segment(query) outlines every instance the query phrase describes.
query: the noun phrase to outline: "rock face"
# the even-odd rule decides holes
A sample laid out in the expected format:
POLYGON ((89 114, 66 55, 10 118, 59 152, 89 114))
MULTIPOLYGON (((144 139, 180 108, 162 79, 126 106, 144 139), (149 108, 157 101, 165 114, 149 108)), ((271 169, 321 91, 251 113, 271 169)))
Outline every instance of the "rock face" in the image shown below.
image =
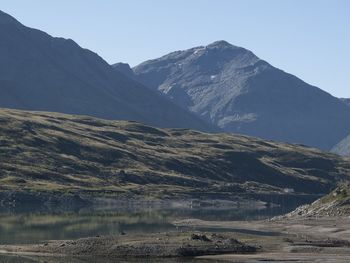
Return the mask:
POLYGON ((145 62, 133 68, 135 76, 138 80, 152 89, 161 91, 165 95, 184 108, 189 110, 213 124, 217 125, 226 131, 281 141, 304 144, 328 150, 348 134, 350 130, 350 109, 338 99, 323 91, 306 83, 294 76, 272 66, 265 61, 260 59, 248 50, 230 44, 224 41, 219 41, 209 45, 171 53, 160 58, 145 62))
POLYGON ((0 107, 14 108, 18 109, 51 111, 75 114, 82 114, 111 119, 135 120, 162 127, 180 127, 204 130, 213 130, 214 128, 175 104, 124 75, 118 73, 100 57, 96 54, 79 46, 72 39, 54 38, 43 32, 23 26, 12 17, 0 11, 0 107))
POLYGON ((334 153, 345 156, 350 156, 350 135, 346 137, 333 147, 331 151, 334 153))
POLYGON ((326 216, 335 217, 344 216, 348 217, 350 214, 350 185, 347 183, 337 187, 337 188, 327 195, 309 205, 304 205, 299 207, 295 210, 290 213, 282 216, 276 218, 301 217, 322 217, 326 216))

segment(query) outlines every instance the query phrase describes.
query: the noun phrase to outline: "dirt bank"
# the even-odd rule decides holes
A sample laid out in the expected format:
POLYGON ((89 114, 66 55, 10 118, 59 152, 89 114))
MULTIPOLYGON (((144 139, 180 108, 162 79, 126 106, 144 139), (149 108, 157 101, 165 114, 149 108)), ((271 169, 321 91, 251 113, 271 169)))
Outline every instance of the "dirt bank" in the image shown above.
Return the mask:
POLYGON ((37 245, 14 245, 0 246, 0 251, 4 254, 31 255, 35 255, 48 256, 52 255, 63 256, 94 256, 117 257, 192 257, 204 255, 212 255, 228 253, 249 253, 258 251, 255 247, 247 245, 235 239, 235 235, 231 233, 221 233, 172 232, 165 233, 142 235, 126 235, 95 237, 66 241, 52 241, 37 245))

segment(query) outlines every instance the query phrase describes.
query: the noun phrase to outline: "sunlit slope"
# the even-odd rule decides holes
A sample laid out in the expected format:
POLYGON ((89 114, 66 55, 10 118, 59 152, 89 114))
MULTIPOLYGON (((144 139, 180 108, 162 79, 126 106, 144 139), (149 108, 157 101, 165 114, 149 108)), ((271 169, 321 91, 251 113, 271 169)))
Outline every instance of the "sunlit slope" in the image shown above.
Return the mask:
POLYGON ((327 193, 340 179, 347 178, 350 174, 350 161, 336 155, 301 146, 266 141, 250 137, 227 134, 209 134, 191 130, 177 129, 158 129, 135 122, 121 121, 110 121, 89 117, 40 112, 30 112, 0 109, 0 191, 13 190, 67 192, 84 192, 99 195, 147 196, 162 198, 185 196, 201 196, 222 197, 248 193, 284 193, 285 188, 291 188, 297 193, 327 193))

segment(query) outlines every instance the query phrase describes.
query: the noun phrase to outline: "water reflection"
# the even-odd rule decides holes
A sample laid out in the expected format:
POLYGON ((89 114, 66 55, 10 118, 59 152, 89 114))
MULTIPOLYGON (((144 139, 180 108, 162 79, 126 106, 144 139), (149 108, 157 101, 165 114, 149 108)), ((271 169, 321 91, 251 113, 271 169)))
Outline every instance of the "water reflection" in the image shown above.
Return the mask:
POLYGON ((195 218, 205 220, 241 220, 262 219, 283 213, 292 209, 278 207, 266 209, 258 209, 237 207, 227 208, 204 207, 190 208, 180 208, 168 206, 164 207, 142 207, 126 206, 128 207, 91 208, 87 208, 74 211, 53 211, 40 209, 36 210, 28 211, 18 208, 14 210, 4 210, 0 211, 0 244, 7 244, 34 243, 55 239, 72 239, 91 236, 102 235, 118 234, 122 232, 161 232, 177 229, 170 223, 176 220, 190 218, 195 218))
MULTIPOLYGON (((190 218, 195 218, 205 220, 244 220, 263 219, 285 213, 295 208, 293 207, 278 207, 262 209, 258 209, 255 207, 244 207, 240 206, 234 207, 175 207, 171 205, 153 206, 138 206, 128 204, 124 206, 102 207, 94 207, 72 210, 56 210, 55 208, 39 207, 18 207, 11 209, 0 208, 0 244, 9 244, 38 243, 46 240, 59 239, 73 239, 90 236, 118 234, 122 232, 130 233, 161 232, 172 230, 177 231, 176 227, 172 223, 173 221, 190 218)), ((164 262, 164 260, 151 260, 139 259, 129 260, 98 258, 33 258, 28 257, 24 258, 3 256, 0 256, 0 262, 19 262, 28 263, 32 262, 61 263, 84 263, 101 262, 105 263, 120 262, 130 263, 143 262, 147 263, 154 262, 164 262)), ((207 261, 199 260, 167 259, 166 262, 173 263, 202 263, 207 261)))

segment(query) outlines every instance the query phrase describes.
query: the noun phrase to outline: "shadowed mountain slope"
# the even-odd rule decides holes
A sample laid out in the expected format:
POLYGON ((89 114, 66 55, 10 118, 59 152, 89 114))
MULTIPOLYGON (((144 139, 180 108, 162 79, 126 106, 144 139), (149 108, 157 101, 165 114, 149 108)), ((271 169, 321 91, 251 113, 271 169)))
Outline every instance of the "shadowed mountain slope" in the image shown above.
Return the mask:
POLYGON ((340 100, 347 105, 350 106, 350 99, 348 98, 341 98, 340 100))
POLYGON ((165 98, 123 75, 116 72, 112 67, 96 54, 86 49, 82 48, 71 39, 55 38, 41 31, 25 27, 12 17, 0 11, 0 107, 30 110, 51 111, 76 114, 84 114, 109 119, 134 120, 162 127, 184 127, 208 131, 216 129, 165 98))

